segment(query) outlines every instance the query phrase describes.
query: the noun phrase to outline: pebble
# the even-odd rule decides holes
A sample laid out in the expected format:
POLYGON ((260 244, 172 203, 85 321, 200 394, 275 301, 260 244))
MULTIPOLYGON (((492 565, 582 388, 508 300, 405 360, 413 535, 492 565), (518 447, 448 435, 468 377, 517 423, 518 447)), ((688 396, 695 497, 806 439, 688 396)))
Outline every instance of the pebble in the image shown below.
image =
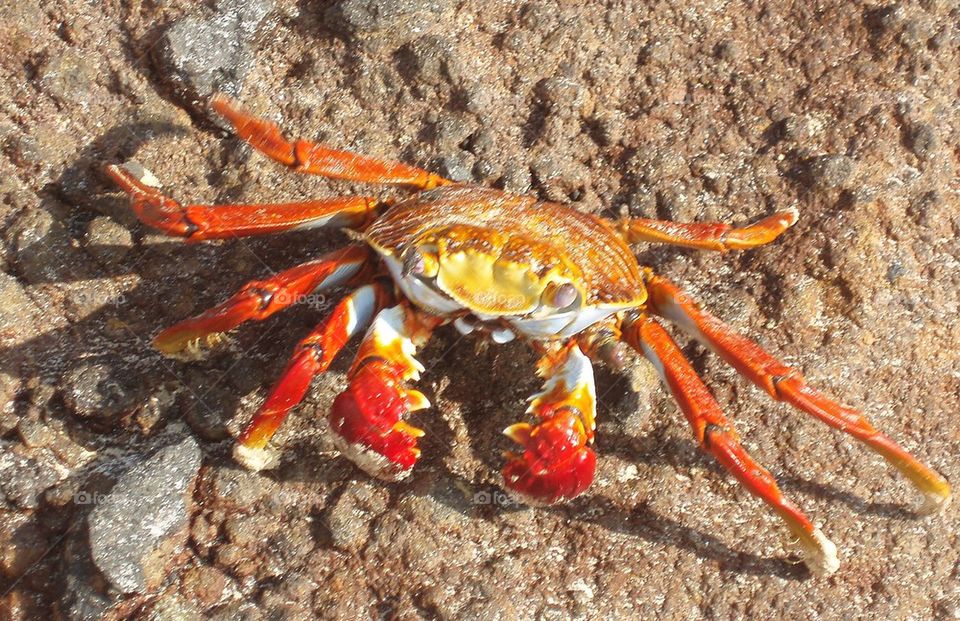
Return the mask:
POLYGON ((39 71, 39 80, 44 90, 62 103, 73 103, 87 101, 96 75, 96 70, 83 55, 71 48, 68 48, 54 55, 44 62, 39 71))
POLYGON ((443 111, 439 115, 433 129, 435 142, 439 148, 447 148, 458 147, 478 130, 479 124, 471 115, 443 111))
POLYGON ((43 530, 35 520, 25 514, 6 516, 4 526, 0 530, 0 574, 9 579, 15 579, 21 576, 26 572, 41 558, 49 543, 43 530))
POLYGON ((559 13, 551 3, 529 3, 524 9, 522 13, 520 22, 523 27, 541 36, 544 36, 551 33, 558 27, 561 18, 559 13))
MULTIPOLYGON (((17 278, 4 272, 0 272, 0 346, 10 347, 26 340, 34 335, 28 326, 32 326, 36 311, 33 302, 19 282, 17 278)), ((0 397, 5 402, 13 398, 17 383, 15 379, 11 376, 3 374, 0 384, 0 397)))
POLYGON ((253 65, 254 59, 253 39, 262 23, 275 6, 275 0, 218 0, 212 15, 207 16, 191 15, 180 20, 169 29, 155 52, 157 62, 163 72, 189 103, 199 99, 204 99, 216 91, 235 96, 239 94, 244 79, 253 65))
POLYGON ((207 565, 199 565, 185 572, 182 581, 182 588, 189 595, 191 600, 199 603, 205 607, 213 606, 221 603, 229 592, 236 588, 228 576, 218 569, 207 565))
POLYGON ((120 225, 115 219, 100 215, 90 222, 86 235, 86 248, 93 256, 102 262, 108 264, 117 263, 127 255, 132 248, 132 235, 128 229, 120 225))
POLYGON ((194 439, 188 436, 178 443, 163 448, 121 476, 114 487, 95 507, 88 517, 90 548, 94 562, 113 587, 123 593, 145 592, 157 586, 164 577, 165 558, 179 550, 187 539, 189 488, 197 474, 202 460, 202 452, 194 439))
POLYGON ((271 479, 263 476, 259 473, 249 471, 239 466, 217 468, 212 477, 212 494, 234 511, 251 512, 258 510, 260 504, 267 496, 280 494, 281 490, 280 485, 271 479))
POLYGON ((936 133, 932 126, 926 123, 920 122, 916 122, 909 126, 907 134, 907 143, 912 152, 921 160, 928 160, 936 149, 938 142, 936 133))
POLYGON ((454 4, 453 0, 346 0, 333 4, 326 10, 325 23, 339 32, 358 41, 368 50, 378 52, 394 50, 400 47, 405 43, 417 38, 420 33, 444 19, 444 14, 449 12, 454 4))
POLYGON ((347 552, 355 552, 363 548, 368 540, 370 523, 373 519, 387 509, 388 495, 384 488, 369 482, 351 481, 325 516, 325 524, 329 530, 334 546, 347 552))
POLYGON ((482 119, 488 115, 494 104, 496 97, 491 88, 479 81, 466 81, 462 87, 463 103, 467 110, 482 119))
POLYGON ((225 387, 217 386, 208 393, 205 393, 202 399, 197 399, 191 394, 184 409, 184 419, 194 432, 204 440, 213 441, 219 441, 225 439, 229 436, 228 424, 229 420, 227 413, 218 408, 211 407, 210 403, 228 403, 236 397, 225 387))
POLYGON ((141 383, 135 373, 119 372, 125 365, 118 360, 113 363, 101 362, 80 364, 67 372, 63 379, 65 401, 75 415, 83 419, 106 421, 111 421, 133 410, 139 401, 141 383))
POLYGON ((855 163, 852 159, 844 155, 834 154, 817 156, 808 162, 808 170, 814 185, 824 189, 842 189, 854 171, 855 163))
POLYGON ((446 80, 456 84, 461 77, 461 70, 454 52, 454 43, 448 38, 436 36, 428 36, 416 40, 410 47, 410 53, 415 73, 415 78, 421 82, 431 85, 437 85, 446 80))
POLYGON ((500 180, 504 190, 519 194, 523 194, 528 193, 532 185, 532 180, 530 171, 528 167, 521 163, 509 162, 504 168, 504 173, 500 180))
POLYGON ((473 181, 472 170, 476 158, 470 153, 460 150, 454 152, 440 157, 437 162, 437 171, 443 176, 454 181, 467 183, 473 181))
POLYGON ((32 457, 25 456, 14 451, 15 444, 3 440, 0 444, 0 498, 6 505, 22 509, 35 509, 39 507, 41 499, 45 490, 57 482, 60 478, 57 473, 50 465, 32 457))

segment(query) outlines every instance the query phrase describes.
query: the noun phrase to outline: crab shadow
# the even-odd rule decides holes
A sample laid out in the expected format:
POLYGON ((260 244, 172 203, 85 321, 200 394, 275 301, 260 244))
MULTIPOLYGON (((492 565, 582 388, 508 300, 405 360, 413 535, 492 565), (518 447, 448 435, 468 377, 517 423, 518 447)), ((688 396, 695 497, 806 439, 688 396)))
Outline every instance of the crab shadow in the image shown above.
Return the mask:
MULTIPOLYGON (((215 243, 188 244, 174 238, 160 240, 139 224, 131 212, 128 198, 116 190, 102 173, 102 164, 131 160, 144 143, 165 136, 183 135, 187 129, 165 122, 144 122, 114 126, 85 148, 59 178, 40 191, 37 204, 18 215, 12 226, 17 239, 11 250, 10 270, 32 299, 34 309, 23 309, 23 322, 35 324, 34 335, 0 347, 0 372, 20 380, 13 407, 19 415, 39 406, 43 416, 59 419, 73 440, 90 449, 113 437, 121 444, 134 428, 127 420, 143 402, 162 390, 175 393, 174 404, 163 416, 160 427, 186 413, 206 421, 205 441, 225 438, 225 424, 239 411, 242 396, 267 384, 279 373, 296 340, 320 319, 325 308, 300 306, 260 323, 243 326, 229 349, 212 351, 204 361, 184 362, 166 359, 151 347, 151 337, 160 329, 221 302, 247 282, 311 258, 346 242, 338 231, 231 240, 215 243), (99 217, 111 220, 130 234, 126 243, 100 243, 87 239, 88 223, 99 217), (80 414, 73 405, 81 397, 91 402, 90 413, 80 414), (57 314, 46 314, 52 306, 57 314)), ((229 187, 217 200, 231 200, 238 189, 229 187)))
MULTIPOLYGON (((548 511, 568 519, 578 519, 595 523, 611 531, 632 535, 653 543, 679 547, 703 559, 715 562, 724 570, 754 575, 769 575, 791 580, 806 579, 810 574, 803 564, 783 558, 762 557, 732 548, 717 537, 655 512, 642 502, 631 509, 625 509, 607 497, 587 494, 567 505, 533 510, 548 511)), ((503 461, 495 458, 507 444, 497 431, 520 419, 526 405, 524 397, 539 389, 540 381, 533 376, 535 355, 512 349, 499 357, 509 359, 508 363, 490 364, 491 353, 473 357, 469 382, 451 383, 444 393, 444 399, 461 404, 471 443, 476 445, 476 453, 493 472, 499 471, 503 461), (477 413, 478 386, 482 386, 484 395, 494 393, 495 412, 477 413), (527 380, 516 379, 515 368, 528 368, 527 380)), ((701 451, 693 438, 688 441, 666 435, 662 426, 643 436, 631 436, 617 430, 616 419, 605 425, 601 414, 596 447, 598 454, 614 455, 628 462, 649 465, 668 465, 680 472, 698 469, 709 471, 713 477, 729 479, 731 475, 708 455, 701 451)), ((819 483, 788 472, 776 477, 787 494, 796 492, 845 504, 856 513, 903 521, 919 518, 917 513, 899 504, 883 502, 870 502, 828 483, 819 483)), ((607 394, 610 404, 629 398, 629 390, 617 375, 598 369, 597 378, 598 394, 607 394)), ((476 515, 476 506, 463 507, 461 503, 446 503, 466 514, 476 515)), ((462 355, 454 352, 449 359, 454 364, 468 364, 462 355)), ((475 485, 461 479, 463 486, 483 491, 475 485)), ((764 511, 763 506, 751 504, 750 510, 764 511)), ((516 508, 499 508, 503 510, 525 510, 516 508)), ((622 402, 615 409, 624 409, 622 402)))
MULTIPOLYGON (((12 413, 18 418, 38 417, 78 446, 107 456, 82 466, 56 484, 56 494, 71 493, 78 498, 107 492, 113 478, 100 474, 115 455, 139 461, 152 440, 184 419, 214 465, 229 464, 227 423, 241 411, 244 396, 266 387, 279 374, 296 341, 323 316, 324 308, 300 306, 265 321, 240 328, 230 349, 212 352, 205 360, 185 363, 164 358, 150 346, 151 337, 160 329, 221 302, 249 280, 263 277, 344 244, 346 239, 338 232, 284 235, 192 245, 175 239, 157 241, 132 215, 127 197, 118 192, 101 173, 103 164, 133 159, 144 142, 185 133, 187 129, 163 121, 116 125, 87 146, 57 179, 39 191, 36 201, 14 216, 7 233, 11 241, 9 271, 31 301, 17 308, 22 331, 0 346, 0 373, 16 379, 12 413), (104 217, 129 234, 126 243, 92 242, 87 236, 89 222, 104 217), (155 398, 172 395, 158 411, 139 418, 155 398)), ((91 507, 66 500, 66 504, 50 503, 42 496, 32 518, 60 535, 43 557, 49 559, 26 572, 54 571, 49 567, 91 507)), ((216 198, 225 202, 235 198, 239 188, 228 188, 216 198)), ((1 442, 13 441, 19 427, 5 428, 1 442)))

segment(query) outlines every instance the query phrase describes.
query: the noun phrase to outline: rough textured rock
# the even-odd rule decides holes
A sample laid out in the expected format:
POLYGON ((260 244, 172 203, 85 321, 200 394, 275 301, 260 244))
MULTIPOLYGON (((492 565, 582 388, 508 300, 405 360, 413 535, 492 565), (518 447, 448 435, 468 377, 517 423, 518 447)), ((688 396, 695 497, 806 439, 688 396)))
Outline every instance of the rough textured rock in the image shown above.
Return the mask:
POLYGON ((371 521, 388 508, 386 491, 371 483, 349 484, 325 517, 325 525, 329 530, 333 545, 348 552, 358 552, 367 542, 371 521))
POLYGON ((188 492, 200 466, 202 453, 195 440, 189 437, 178 443, 165 447, 121 476, 111 491, 98 502, 88 518, 90 547, 95 564, 114 588, 123 593, 144 592, 162 583, 167 559, 178 552, 186 540, 190 502, 188 492))
POLYGON ((433 27, 441 26, 443 18, 449 16, 454 3, 449 0, 345 0, 331 4, 325 13, 326 23, 364 45, 372 51, 389 51, 410 40, 419 39, 421 34, 433 27))
POLYGON ((135 374, 119 377, 114 373, 112 365, 101 363, 79 365, 66 374, 63 381, 65 389, 64 398, 67 404, 77 416, 85 418, 94 418, 108 421, 131 411, 138 402, 137 392, 140 387, 135 374))
POLYGON ((60 478, 49 459, 31 457, 14 450, 14 445, 0 439, 0 490, 6 508, 35 509, 39 506, 43 492, 60 478))
POLYGON ((213 15, 185 17, 169 28, 154 55, 165 78, 170 81, 186 101, 196 104, 215 92, 237 95, 254 61, 253 39, 264 19, 275 7, 275 0, 219 0, 213 5, 213 15))
POLYGON ((712 311, 784 358, 824 390, 867 412, 876 424, 955 482, 960 480, 960 313, 960 211, 957 197, 960 133, 960 12, 952 2, 777 2, 425 0, 241 0, 90 3, 84 0, 0 0, 0 516, 0 618, 167 618, 197 614, 216 619, 385 618, 934 619, 955 617, 960 601, 956 503, 938 520, 911 516, 912 493, 882 462, 842 435, 771 401, 694 343, 680 341, 750 449, 840 548, 842 570, 830 580, 812 580, 784 549, 776 521, 696 447, 681 416, 642 361, 623 374, 598 369, 598 477, 586 496, 564 507, 530 509, 512 505, 497 491, 504 427, 522 417, 526 399, 541 383, 532 375, 536 357, 521 343, 485 347, 442 328, 420 357, 428 369, 419 385, 435 405, 412 421, 427 430, 421 463, 401 484, 374 483, 336 454, 323 421, 350 365, 344 359, 318 380, 275 437, 283 465, 269 474, 243 471, 229 458, 229 443, 255 411, 298 340, 316 324, 338 293, 234 331, 228 346, 189 364, 164 359, 149 346, 158 330, 220 302, 246 283, 331 250, 348 240, 336 230, 186 245, 146 229, 100 172, 104 163, 136 159, 154 172, 172 196, 186 203, 276 202, 363 193, 401 199, 407 191, 292 174, 209 125, 203 99, 215 88, 235 93, 245 105, 282 125, 286 134, 429 167, 456 178, 563 201, 589 212, 744 224, 781 207, 797 206, 801 221, 775 244, 752 251, 718 254, 638 245, 640 261, 678 282, 712 311), (188 514, 189 539, 156 592, 118 596, 90 559, 83 493, 107 493, 122 464, 139 462, 174 420, 188 423, 206 455, 188 514))

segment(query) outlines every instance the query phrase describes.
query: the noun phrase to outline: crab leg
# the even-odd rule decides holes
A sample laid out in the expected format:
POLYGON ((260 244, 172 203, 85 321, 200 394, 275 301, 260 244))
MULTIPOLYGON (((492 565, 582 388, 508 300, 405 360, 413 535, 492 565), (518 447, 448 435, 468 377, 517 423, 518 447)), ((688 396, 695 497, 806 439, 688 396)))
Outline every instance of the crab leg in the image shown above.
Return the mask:
POLYGON ((145 183, 125 167, 110 165, 104 170, 131 197, 133 210, 142 222, 169 235, 184 237, 191 242, 203 240, 227 238, 274 233, 296 229, 301 230, 325 226, 338 227, 358 227, 367 221, 378 204, 376 199, 369 197, 348 197, 278 204, 184 205, 164 195, 156 188, 145 183))
POLYGON ((300 301, 307 295, 345 283, 358 274, 364 268, 370 253, 365 246, 349 246, 332 252, 319 259, 305 263, 281 272, 265 280, 250 282, 229 299, 197 316, 178 323, 162 331, 153 341, 154 346, 167 356, 195 357, 201 345, 211 345, 220 340, 222 334, 249 320, 263 320, 276 312, 300 301))
POLYGON ((876 430, 864 416, 856 410, 839 404, 806 384, 800 372, 784 364, 752 341, 735 333, 731 328, 715 317, 701 309, 671 281, 647 272, 647 285, 651 311, 668 319, 719 355, 737 371, 777 400, 785 401, 834 428, 849 434, 879 454, 911 481, 924 494, 925 502, 920 511, 931 513, 944 508, 951 500, 951 488, 946 480, 907 452, 891 439, 876 430))
POLYGON ((329 419, 336 446, 347 457, 370 475, 385 480, 398 480, 407 476, 419 457, 418 438, 424 435, 423 431, 406 423, 404 419, 409 412, 429 407, 430 403, 421 392, 405 387, 406 382, 418 379, 424 368, 414 357, 417 348, 426 343, 434 328, 444 320, 418 313, 404 303, 383 310, 378 313, 365 337, 349 374, 350 384, 333 402, 329 419))
POLYGON ((782 519, 790 532, 799 542, 806 563, 813 574, 824 575, 832 573, 839 567, 835 545, 827 539, 794 504, 781 493, 773 476, 753 459, 739 443, 737 435, 707 388, 671 337, 656 321, 644 315, 625 323, 623 330, 624 341, 643 354, 654 366, 691 425, 693 431, 704 450, 714 455, 721 465, 737 478, 745 488, 768 504, 782 519))
POLYGON ((390 298, 390 293, 382 284, 371 284, 357 289, 340 301, 328 317, 298 344, 284 372, 274 385, 266 400, 240 437, 234 448, 234 457, 241 463, 254 471, 272 467, 275 463, 275 454, 265 449, 268 443, 292 408, 301 402, 315 376, 326 371, 334 359, 351 337, 370 323, 375 312, 384 306, 390 298))
POLYGON ((524 448, 521 454, 506 452, 507 462, 503 469, 504 486, 526 504, 543 505, 567 501, 579 495, 593 482, 597 458, 590 446, 594 438, 596 398, 592 366, 575 341, 571 341, 557 352, 549 352, 538 362, 538 374, 545 379, 542 391, 531 397, 528 413, 536 415, 540 420, 537 424, 517 423, 504 430, 505 434, 524 448))
POLYGON ((303 140, 291 142, 284 137, 276 124, 250 115, 224 94, 216 94, 211 101, 212 108, 232 124, 238 136, 265 155, 300 172, 345 180, 363 182, 407 185, 423 189, 429 189, 452 182, 425 170, 394 161, 376 159, 345 151, 336 150, 323 145, 303 140))
POLYGON ((722 251, 746 249, 766 244, 774 240, 797 221, 798 213, 796 209, 780 211, 742 228, 735 228, 728 224, 719 222, 685 223, 637 218, 627 219, 621 223, 621 228, 628 243, 645 242, 662 243, 693 248, 722 251))

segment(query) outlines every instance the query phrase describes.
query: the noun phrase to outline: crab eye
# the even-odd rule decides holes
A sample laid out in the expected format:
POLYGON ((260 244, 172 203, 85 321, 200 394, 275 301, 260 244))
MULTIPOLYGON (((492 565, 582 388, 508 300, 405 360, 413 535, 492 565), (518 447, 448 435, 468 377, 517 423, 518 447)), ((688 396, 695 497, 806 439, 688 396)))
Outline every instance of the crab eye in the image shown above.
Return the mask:
POLYGON ((435 275, 437 271, 437 262, 435 256, 419 249, 415 248, 411 248, 404 254, 402 276, 410 275, 431 277, 435 275))
POLYGON ((546 302, 555 308, 565 308, 573 304, 576 300, 578 295, 578 290, 570 283, 568 282, 561 285, 552 285, 548 290, 545 297, 546 302))

